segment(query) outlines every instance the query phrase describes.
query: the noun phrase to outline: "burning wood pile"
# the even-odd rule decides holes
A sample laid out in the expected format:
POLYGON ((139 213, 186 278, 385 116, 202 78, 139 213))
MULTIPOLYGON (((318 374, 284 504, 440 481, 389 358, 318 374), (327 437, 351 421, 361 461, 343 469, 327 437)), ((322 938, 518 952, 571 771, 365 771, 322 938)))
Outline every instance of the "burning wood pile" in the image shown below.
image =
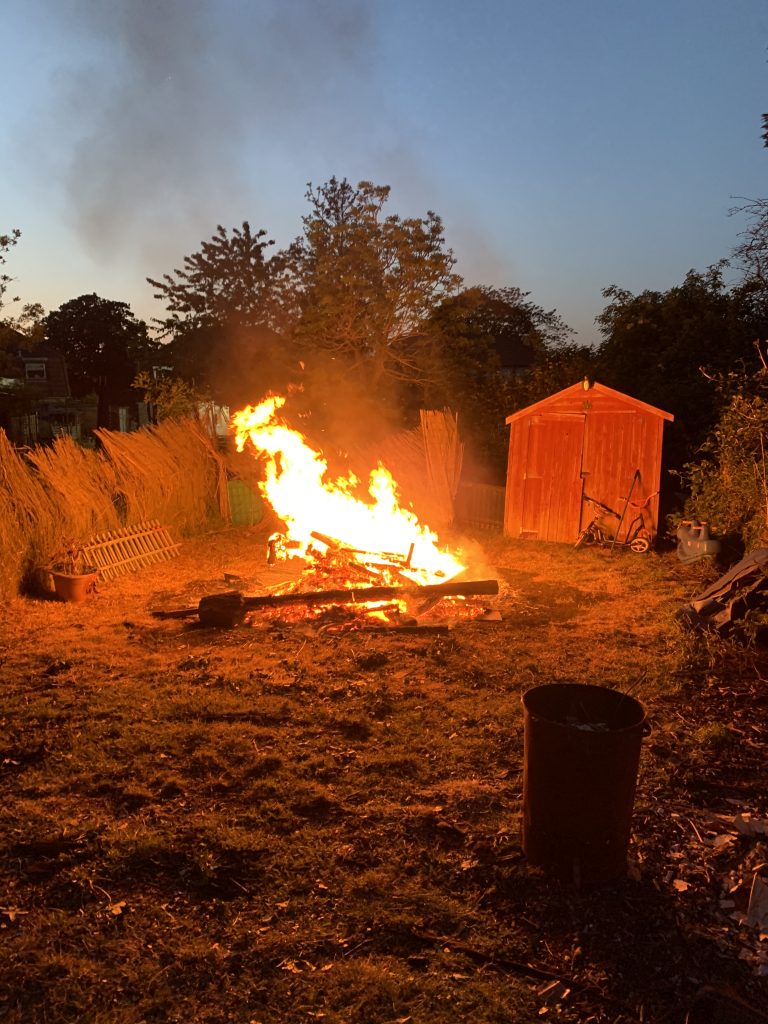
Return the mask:
POLYGON ((257 612, 259 619, 311 620, 325 631, 369 630, 445 632, 457 618, 474 618, 488 612, 487 597, 499 593, 497 580, 470 580, 460 551, 451 552, 439 546, 437 536, 410 511, 399 504, 396 484, 389 471, 381 464, 369 474, 367 501, 355 495, 362 483, 352 474, 329 480, 327 460, 279 415, 286 399, 271 395, 259 405, 242 410, 233 417, 239 452, 249 446, 263 463, 264 479, 258 486, 285 528, 269 538, 264 562, 273 570, 281 564, 291 568, 275 587, 260 579, 252 582, 257 593, 247 594, 240 590, 204 596, 196 607, 152 613, 163 618, 197 617, 203 626, 233 627, 257 612))

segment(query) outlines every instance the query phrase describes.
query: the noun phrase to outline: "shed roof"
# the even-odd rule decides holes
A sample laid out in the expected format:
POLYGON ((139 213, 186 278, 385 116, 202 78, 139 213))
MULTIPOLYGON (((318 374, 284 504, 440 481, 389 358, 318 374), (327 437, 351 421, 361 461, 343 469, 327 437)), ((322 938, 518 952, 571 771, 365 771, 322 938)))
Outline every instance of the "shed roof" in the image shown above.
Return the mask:
POLYGON ((545 407, 558 401, 566 396, 571 397, 581 393, 585 394, 596 393, 619 400, 638 409, 658 416, 668 421, 674 421, 674 416, 670 413, 630 396, 596 382, 590 382, 586 380, 575 384, 512 414, 505 419, 508 424, 519 418, 537 411, 543 411, 545 407))

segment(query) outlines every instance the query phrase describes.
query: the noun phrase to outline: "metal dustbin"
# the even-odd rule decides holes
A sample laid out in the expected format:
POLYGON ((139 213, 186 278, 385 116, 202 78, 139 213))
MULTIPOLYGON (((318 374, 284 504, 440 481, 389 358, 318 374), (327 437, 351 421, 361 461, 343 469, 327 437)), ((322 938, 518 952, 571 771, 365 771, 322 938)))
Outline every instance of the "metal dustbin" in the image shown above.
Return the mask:
POLYGON ((648 731, 644 707, 633 697, 605 687, 584 684, 556 683, 534 687, 523 695, 524 717, 523 844, 526 859, 563 880, 578 886, 608 884, 627 874, 627 854, 642 738, 648 731))

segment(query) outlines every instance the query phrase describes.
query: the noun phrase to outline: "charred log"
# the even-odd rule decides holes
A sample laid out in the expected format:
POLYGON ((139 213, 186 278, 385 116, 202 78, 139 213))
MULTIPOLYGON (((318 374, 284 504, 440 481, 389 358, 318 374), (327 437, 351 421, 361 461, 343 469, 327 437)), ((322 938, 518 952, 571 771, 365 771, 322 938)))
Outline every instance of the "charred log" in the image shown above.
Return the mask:
POLYGON ((167 611, 153 611, 152 616, 159 618, 185 618, 197 615, 202 625, 226 628, 231 628, 244 620, 246 613, 262 608, 300 605, 365 604, 390 599, 413 597, 424 599, 438 599, 448 596, 474 597, 498 594, 498 580, 482 580, 478 581, 449 581, 441 584, 400 586, 381 586, 292 593, 279 595, 272 594, 247 597, 237 591, 209 595, 202 598, 196 608, 167 611))

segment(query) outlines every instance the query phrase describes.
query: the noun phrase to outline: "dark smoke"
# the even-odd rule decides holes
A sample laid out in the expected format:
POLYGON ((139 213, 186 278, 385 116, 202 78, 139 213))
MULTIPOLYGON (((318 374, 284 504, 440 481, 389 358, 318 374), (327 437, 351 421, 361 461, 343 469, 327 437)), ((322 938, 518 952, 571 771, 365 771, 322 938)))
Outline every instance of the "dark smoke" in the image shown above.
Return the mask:
POLYGON ((231 214, 233 224, 247 218, 273 232, 264 195, 282 184, 273 168, 292 156, 301 186, 312 176, 316 154, 328 153, 340 131, 340 110, 355 123, 366 96, 373 38, 367 4, 361 0, 185 0, 47 0, 38 0, 39 17, 54 21, 61 44, 61 70, 49 114, 61 161, 66 200, 78 231, 93 253, 104 259, 116 251, 143 253, 160 272, 179 264, 191 239, 194 248, 231 214), (67 136, 57 126, 67 124, 67 136))

